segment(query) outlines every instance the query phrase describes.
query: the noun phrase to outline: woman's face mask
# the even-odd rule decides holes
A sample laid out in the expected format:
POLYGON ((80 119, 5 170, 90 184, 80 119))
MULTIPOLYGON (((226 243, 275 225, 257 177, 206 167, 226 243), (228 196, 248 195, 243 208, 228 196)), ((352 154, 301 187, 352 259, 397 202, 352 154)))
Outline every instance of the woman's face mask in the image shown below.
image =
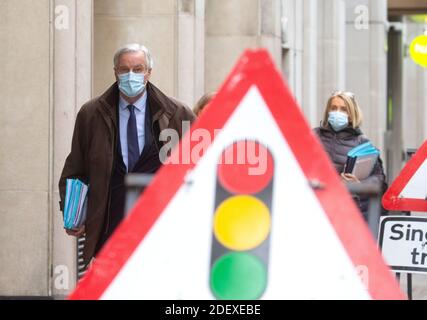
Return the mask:
POLYGON ((338 131, 342 130, 348 126, 348 115, 345 113, 338 111, 330 111, 328 115, 328 121, 331 126, 334 130, 334 131, 338 131))

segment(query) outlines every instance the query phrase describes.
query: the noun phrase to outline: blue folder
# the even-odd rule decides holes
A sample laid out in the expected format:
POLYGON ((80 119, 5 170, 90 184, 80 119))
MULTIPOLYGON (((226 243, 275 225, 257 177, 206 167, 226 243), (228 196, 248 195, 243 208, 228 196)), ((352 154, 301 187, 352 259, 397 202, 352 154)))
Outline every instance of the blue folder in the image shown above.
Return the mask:
POLYGON ((64 227, 67 229, 78 229, 86 222, 88 191, 88 185, 87 185, 78 179, 66 179, 66 192, 64 208, 64 227))

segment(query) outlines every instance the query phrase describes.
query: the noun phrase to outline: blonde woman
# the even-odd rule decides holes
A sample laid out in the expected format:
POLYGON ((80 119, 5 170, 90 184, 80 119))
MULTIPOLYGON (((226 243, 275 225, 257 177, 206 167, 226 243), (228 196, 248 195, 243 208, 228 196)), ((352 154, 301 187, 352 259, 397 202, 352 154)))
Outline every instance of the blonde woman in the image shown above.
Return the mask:
MULTIPOLYGON (((347 153, 353 148, 361 144, 370 141, 362 132, 360 128, 362 121, 362 113, 353 93, 340 91, 334 91, 328 100, 320 127, 314 129, 315 133, 317 134, 334 165, 343 180, 361 183, 377 182, 381 185, 385 185, 385 176, 381 159, 379 158, 370 176, 360 182, 355 176, 348 173, 344 173, 344 168, 347 158, 347 153)), ((367 221, 368 202, 368 198, 354 196, 355 200, 367 221)))

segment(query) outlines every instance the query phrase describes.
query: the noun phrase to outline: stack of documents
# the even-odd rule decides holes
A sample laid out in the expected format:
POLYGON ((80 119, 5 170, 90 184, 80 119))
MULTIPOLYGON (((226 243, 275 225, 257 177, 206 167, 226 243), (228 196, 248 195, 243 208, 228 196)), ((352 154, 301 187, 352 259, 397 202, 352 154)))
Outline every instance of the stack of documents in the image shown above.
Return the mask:
POLYGON ((87 205, 87 198, 88 186, 81 181, 77 179, 66 179, 66 193, 64 209, 64 227, 67 229, 75 229, 80 228, 84 224, 86 219, 87 205))
POLYGON ((372 172, 375 165, 378 159, 379 155, 379 151, 373 146, 371 142, 366 142, 350 150, 347 155, 347 159, 344 171, 345 173, 349 173, 354 175, 360 180, 366 179, 372 172))

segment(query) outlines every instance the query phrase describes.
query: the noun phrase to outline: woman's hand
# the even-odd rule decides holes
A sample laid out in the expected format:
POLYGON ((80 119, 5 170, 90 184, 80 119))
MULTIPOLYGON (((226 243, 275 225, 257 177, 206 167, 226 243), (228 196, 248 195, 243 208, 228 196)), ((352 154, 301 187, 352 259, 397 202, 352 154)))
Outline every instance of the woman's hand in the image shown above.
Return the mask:
POLYGON ((359 183, 360 181, 356 176, 348 173, 341 173, 341 177, 344 181, 351 182, 357 182, 359 183))

